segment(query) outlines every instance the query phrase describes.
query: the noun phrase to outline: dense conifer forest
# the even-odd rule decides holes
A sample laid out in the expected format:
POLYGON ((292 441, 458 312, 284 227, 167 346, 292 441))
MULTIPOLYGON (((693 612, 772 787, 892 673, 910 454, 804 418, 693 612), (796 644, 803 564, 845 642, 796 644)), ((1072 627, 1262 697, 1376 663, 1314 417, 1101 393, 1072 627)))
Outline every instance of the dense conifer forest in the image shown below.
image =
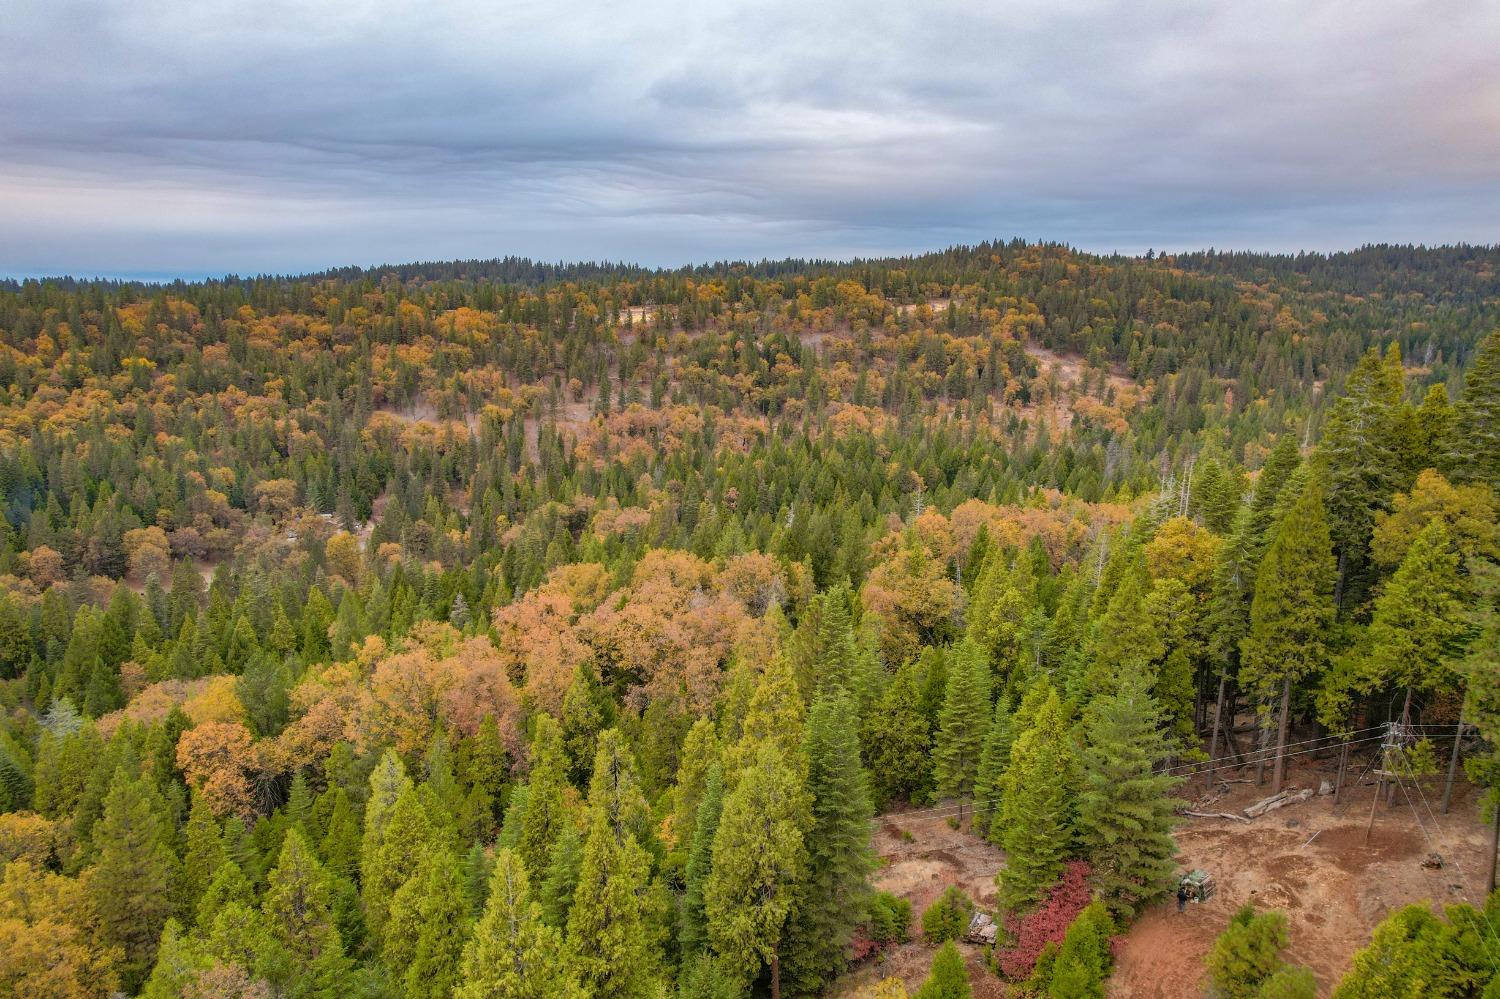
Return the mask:
MULTIPOLYGON (((1500 248, 1379 246, 1333 255, 1190 254, 1107 257, 1013 241, 890 260, 731 263, 671 271, 502 259, 161 285, 63 280, 0 285, 0 996, 227 999, 817 996, 912 937, 931 948, 922 999, 969 996, 974 972, 1012 996, 1104 996, 1116 938, 1176 890, 1173 831, 1195 783, 1232 756, 1274 794, 1295 757, 1352 742, 1363 757, 1388 721, 1413 735, 1379 764, 1440 789, 1453 745, 1484 823, 1500 801, 1500 248), (876 886, 875 815, 934 808, 1002 851, 994 947, 960 951, 974 901, 949 892, 924 913, 876 886)), ((1285 917, 1246 908, 1222 928, 1204 983, 1220 996, 1495 996, 1500 983, 1500 895, 1439 910, 1402 898, 1335 984, 1288 960, 1285 917)), ((907 995, 889 978, 873 994, 907 995)))

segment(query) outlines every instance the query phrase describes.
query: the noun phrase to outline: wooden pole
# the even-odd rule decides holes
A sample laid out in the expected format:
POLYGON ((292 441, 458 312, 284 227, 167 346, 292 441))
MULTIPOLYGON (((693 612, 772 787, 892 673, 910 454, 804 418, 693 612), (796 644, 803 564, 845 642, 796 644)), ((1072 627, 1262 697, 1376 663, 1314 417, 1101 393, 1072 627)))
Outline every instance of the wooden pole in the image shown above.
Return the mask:
POLYGON ((1389 748, 1392 742, 1391 723, 1386 722, 1385 733, 1379 752, 1378 773, 1378 780, 1374 795, 1364 840, 1367 845, 1372 830, 1376 809, 1385 788, 1386 777, 1390 761, 1389 748))
POLYGON ((1340 800, 1342 785, 1345 776, 1350 748, 1346 740, 1341 750, 1338 769, 1334 789, 1333 803, 1336 807, 1340 800))
POLYGON ((1379 779, 1372 801, 1371 809, 1364 838, 1364 842, 1368 844, 1373 826, 1376 809, 1382 795, 1385 779, 1383 775, 1379 779))
MULTIPOLYGON (((1412 687, 1407 686, 1401 720, 1403 740, 1407 737, 1407 728, 1410 724, 1410 711, 1412 699, 1412 687)), ((1395 781, 1387 783, 1387 807, 1394 807, 1397 785, 1395 781)), ((1393 764, 1395 760, 1385 760, 1382 765, 1389 763, 1393 764)), ((1394 768, 1387 765, 1388 770, 1394 768)))

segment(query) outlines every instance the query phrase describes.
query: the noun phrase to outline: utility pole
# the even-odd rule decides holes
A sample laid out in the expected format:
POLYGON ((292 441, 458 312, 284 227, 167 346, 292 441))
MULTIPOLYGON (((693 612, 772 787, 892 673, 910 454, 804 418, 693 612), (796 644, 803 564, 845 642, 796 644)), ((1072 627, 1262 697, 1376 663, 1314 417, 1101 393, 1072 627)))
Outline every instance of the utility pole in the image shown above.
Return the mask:
POLYGON ((1378 781, 1372 804, 1364 840, 1368 843, 1372 830, 1376 809, 1388 782, 1392 793, 1394 795, 1397 755, 1406 737, 1407 727, 1401 723, 1387 722, 1385 726, 1385 732, 1380 749, 1380 762, 1376 773, 1378 781))

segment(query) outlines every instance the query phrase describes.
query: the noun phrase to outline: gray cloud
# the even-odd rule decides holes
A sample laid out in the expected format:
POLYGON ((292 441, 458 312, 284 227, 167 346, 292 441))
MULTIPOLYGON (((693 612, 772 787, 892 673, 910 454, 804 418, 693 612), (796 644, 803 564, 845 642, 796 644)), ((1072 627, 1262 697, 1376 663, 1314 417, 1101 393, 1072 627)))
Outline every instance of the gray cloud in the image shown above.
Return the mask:
POLYGON ((0 31, 0 273, 217 274, 507 253, 674 263, 727 257, 902 252, 993 237, 1055 238, 1098 250, 1221 246, 1334 248, 1372 240, 1493 242, 1500 231, 1500 4, 1438 1, 1217 3, 1020 0, 990 4, 726 3, 441 3, 17 0, 0 31))

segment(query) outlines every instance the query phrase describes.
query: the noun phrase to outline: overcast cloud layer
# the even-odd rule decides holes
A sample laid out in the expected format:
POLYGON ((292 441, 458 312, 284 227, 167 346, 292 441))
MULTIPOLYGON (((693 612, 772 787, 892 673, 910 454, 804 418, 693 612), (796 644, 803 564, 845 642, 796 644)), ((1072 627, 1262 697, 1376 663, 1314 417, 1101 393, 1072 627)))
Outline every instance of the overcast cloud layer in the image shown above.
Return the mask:
POLYGON ((945 3, 823 2, 475 2, 54 0, 9 0, 0 30, 0 275, 59 273, 157 276, 300 271, 336 265, 507 255, 670 264, 728 258, 903 253, 995 237, 1051 238, 1102 251, 1218 247, 1334 249, 1374 241, 1500 241, 1500 4, 1493 0, 1211 3, 1091 0, 945 3))

